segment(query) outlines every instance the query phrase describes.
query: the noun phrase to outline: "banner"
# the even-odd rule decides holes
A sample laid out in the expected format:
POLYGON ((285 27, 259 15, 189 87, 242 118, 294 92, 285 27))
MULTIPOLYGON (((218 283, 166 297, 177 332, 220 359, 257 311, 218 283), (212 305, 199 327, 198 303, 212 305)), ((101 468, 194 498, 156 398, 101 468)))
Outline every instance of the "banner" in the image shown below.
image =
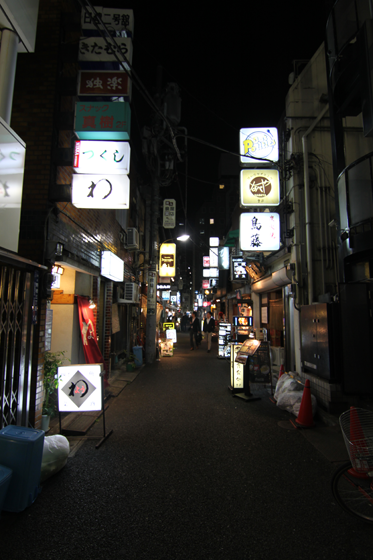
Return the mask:
MULTIPOLYGON (((85 298, 77 295, 80 328, 84 353, 85 359, 87 364, 97 364, 101 363, 104 364, 104 359, 98 346, 94 322, 93 310, 89 308, 89 301, 85 298)), ((107 372, 105 376, 106 378, 107 372)))

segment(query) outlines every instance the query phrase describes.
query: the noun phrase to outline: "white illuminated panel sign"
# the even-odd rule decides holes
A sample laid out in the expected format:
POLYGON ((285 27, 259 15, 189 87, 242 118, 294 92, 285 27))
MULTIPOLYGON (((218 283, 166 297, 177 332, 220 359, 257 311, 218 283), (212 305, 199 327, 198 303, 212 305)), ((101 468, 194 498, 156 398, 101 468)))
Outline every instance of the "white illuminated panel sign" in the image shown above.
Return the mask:
POLYGON ((212 247, 218 247, 219 245, 219 238, 217 237, 210 237, 209 240, 209 246, 212 247))
POLYGON ((0 118, 0 246, 11 251, 18 252, 18 247, 20 219, 23 185, 24 166, 25 158, 25 144, 5 122, 0 118))
POLYGON ((279 214, 275 213, 260 212, 256 213, 242 213, 240 216, 240 224, 239 233, 240 249, 243 251, 277 251, 280 247, 280 225, 279 214))
POLYGON ((217 268, 218 266, 218 247, 213 247, 215 248, 210 248, 209 252, 210 260, 210 267, 217 268))
POLYGON ((134 28, 134 17, 133 10, 129 9, 106 8, 95 6, 93 12, 88 5, 86 8, 82 10, 82 15, 81 19, 82 29, 96 30, 96 26, 94 22, 94 18, 97 14, 101 22, 111 31, 119 32, 119 34, 125 31, 127 33, 133 34, 134 28))
POLYGON ((206 278, 218 278, 219 276, 219 269, 217 268, 211 268, 207 269, 203 269, 203 277, 206 278))
POLYGON ((172 243, 163 243, 160 248, 159 261, 159 275, 162 277, 174 277, 176 269, 176 244, 172 243))
POLYGON ((102 364, 78 364, 68 366, 58 367, 58 408, 60 412, 77 412, 98 411, 102 409, 102 380, 101 376, 102 368, 102 364))
POLYGON ((127 175, 97 175, 75 174, 72 177, 72 203, 75 207, 82 208, 109 209, 129 209, 129 179, 127 175))
POLYGON ((130 168, 130 146, 128 142, 122 141, 87 141, 83 140, 75 142, 75 147, 73 167, 76 173, 123 174, 128 175, 130 168))
POLYGON ((261 206, 278 205, 280 201, 280 186, 279 171, 272 169, 243 169, 240 174, 240 204, 241 208, 252 206, 261 206))
POLYGON ((239 140, 240 146, 240 161, 244 164, 252 164, 259 165, 278 161, 279 157, 278 140, 278 133, 277 128, 244 128, 240 130, 239 140), (261 157, 269 161, 268 162, 260 161, 261 157))
POLYGON ((115 45, 113 41, 109 46, 103 37, 83 37, 79 42, 78 60, 82 62, 111 62, 120 67, 118 60, 119 57, 123 61, 123 54, 131 65, 132 63, 133 50, 131 37, 115 37, 115 45))
POLYGON ((113 253, 109 251, 103 251, 101 259, 101 275, 112 280, 116 282, 122 282, 124 278, 124 261, 118 257, 113 253))
POLYGON ((219 270, 228 270, 229 268, 229 247, 219 247, 218 252, 218 264, 219 270))
POLYGON ((241 347, 241 344, 231 344, 231 388, 237 389, 244 388, 244 365, 235 361, 238 353, 241 347))

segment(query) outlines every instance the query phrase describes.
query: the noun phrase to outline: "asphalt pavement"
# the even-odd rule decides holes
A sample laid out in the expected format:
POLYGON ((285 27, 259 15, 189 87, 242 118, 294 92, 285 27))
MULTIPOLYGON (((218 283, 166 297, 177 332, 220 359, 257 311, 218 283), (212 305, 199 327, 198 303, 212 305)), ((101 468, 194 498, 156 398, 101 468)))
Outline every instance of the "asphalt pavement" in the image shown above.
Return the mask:
POLYGON ((145 560, 295 559, 371 559, 373 536, 372 528, 346 514, 334 501, 329 485, 333 471, 347 456, 336 418, 327 424, 317 415, 315 428, 295 429, 290 421, 295 418, 275 405, 268 386, 252 385, 252 392, 259 400, 249 401, 234 397, 228 387, 230 382, 229 361, 217 359, 216 345, 208 354, 205 341, 196 351, 189 350, 189 335, 180 332, 174 355, 130 373, 121 368, 112 375, 105 413, 105 429, 112 434, 96 449, 103 434, 102 416, 95 419, 83 436, 69 436, 71 450, 67 465, 43 484, 41 493, 30 507, 19 513, 2 512, 0 521, 1 555, 9 560, 69 560, 82 559, 145 560))

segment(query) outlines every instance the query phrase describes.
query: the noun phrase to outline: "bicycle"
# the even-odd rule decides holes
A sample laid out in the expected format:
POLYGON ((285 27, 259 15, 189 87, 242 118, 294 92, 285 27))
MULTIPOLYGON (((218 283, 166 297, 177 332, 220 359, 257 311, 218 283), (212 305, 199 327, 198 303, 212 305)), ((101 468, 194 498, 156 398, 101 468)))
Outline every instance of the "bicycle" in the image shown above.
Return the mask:
POLYGON ((334 474, 331 483, 333 495, 339 505, 348 513, 363 520, 368 523, 373 524, 373 412, 359 408, 352 407, 340 416, 339 421, 350 459, 350 462, 341 465, 334 474))

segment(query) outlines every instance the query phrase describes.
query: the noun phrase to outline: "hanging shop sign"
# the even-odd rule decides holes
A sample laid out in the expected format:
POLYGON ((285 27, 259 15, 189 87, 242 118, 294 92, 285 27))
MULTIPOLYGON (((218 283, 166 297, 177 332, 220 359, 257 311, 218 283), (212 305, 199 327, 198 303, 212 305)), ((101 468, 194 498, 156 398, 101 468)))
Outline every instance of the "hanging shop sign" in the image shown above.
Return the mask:
POLYGON ((159 272, 160 276, 165 277, 175 277, 176 268, 176 243, 163 243, 160 248, 159 263, 159 272))
POLYGON ((85 37, 80 40, 79 45, 78 60, 83 63, 87 62, 104 63, 110 62, 115 65, 115 69, 123 68, 117 58, 118 57, 122 61, 126 58, 131 65, 133 51, 131 38, 115 37, 115 45, 113 41, 108 41, 102 37, 85 37))
POLYGON ((123 282, 124 276, 124 261, 116 255, 110 251, 102 251, 101 256, 101 275, 116 282, 123 282))
POLYGON ((241 251, 277 251, 280 247, 280 223, 279 214, 263 212, 251 213, 247 212, 240 215, 239 242, 241 251))
POLYGON ((0 246, 6 249, 16 252, 18 251, 19 231, 23 183, 25 156, 26 149, 24 143, 4 121, 0 118, 0 246))
POLYGON ((165 199, 163 202, 163 227, 167 229, 171 229, 175 228, 176 224, 176 200, 172 199, 165 199))
POLYGON ((217 237, 210 237, 209 240, 209 246, 212 247, 218 247, 219 245, 219 238, 217 237))
POLYGON ((246 269, 246 263, 245 259, 241 256, 232 256, 232 269, 231 274, 233 282, 234 281, 242 281, 246 280, 247 276, 246 269))
POLYGON ((130 140, 130 134, 131 112, 129 103, 125 102, 76 102, 75 113, 74 131, 77 137, 81 140, 130 140))
POLYGON ((258 165, 271 164, 278 161, 279 157, 278 140, 278 133, 277 128, 270 127, 272 128, 244 128, 240 129, 239 139, 240 149, 240 160, 242 164, 259 166, 258 165), (263 159, 268 161, 260 161, 263 159))
POLYGON ((209 253, 210 263, 210 267, 217 268, 218 268, 218 247, 212 247, 214 248, 210 248, 209 253))
POLYGON ((272 169, 243 169, 240 174, 240 205, 242 209, 251 206, 263 206, 278 205, 280 202, 280 186, 279 171, 272 169))
POLYGON ((79 73, 78 88, 78 96, 98 96, 123 97, 126 99, 130 100, 131 96, 131 86, 132 82, 129 78, 127 73, 119 71, 85 70, 79 73))
POLYGON ((208 256, 203 256, 203 267, 205 268, 209 268, 210 266, 210 257, 208 256))
POLYGON ((219 269, 217 268, 210 268, 206 269, 203 269, 203 277, 206 278, 218 278, 219 276, 219 269))
POLYGON ((129 9, 106 8, 106 7, 95 6, 93 11, 88 5, 86 8, 82 10, 81 21, 82 30, 87 31, 95 31, 98 35, 97 24, 101 31, 104 31, 104 27, 98 23, 102 22, 111 35, 115 37, 122 36, 133 36, 134 28, 134 17, 133 10, 129 9))
POLYGON ((219 247, 218 250, 218 266, 219 270, 229 270, 229 247, 219 247))
POLYGON ((157 272, 153 271, 148 271, 148 276, 147 299, 147 314, 148 316, 157 314, 156 313, 157 301, 156 296, 157 276, 157 272))
POLYGON ((209 280, 202 280, 202 289, 209 289, 209 280))
POLYGON ((109 209, 129 209, 129 200, 130 182, 127 175, 101 175, 73 174, 72 179, 72 203, 75 207, 82 208, 109 209))
POLYGON ((89 174, 93 173, 104 174, 128 174, 130 169, 130 146, 128 142, 94 141, 75 141, 75 147, 73 167, 76 173, 85 173, 89 174))
POLYGON ((58 368, 58 408, 60 412, 77 412, 98 411, 102 409, 102 364, 79 364, 77 365, 62 366, 58 368))

